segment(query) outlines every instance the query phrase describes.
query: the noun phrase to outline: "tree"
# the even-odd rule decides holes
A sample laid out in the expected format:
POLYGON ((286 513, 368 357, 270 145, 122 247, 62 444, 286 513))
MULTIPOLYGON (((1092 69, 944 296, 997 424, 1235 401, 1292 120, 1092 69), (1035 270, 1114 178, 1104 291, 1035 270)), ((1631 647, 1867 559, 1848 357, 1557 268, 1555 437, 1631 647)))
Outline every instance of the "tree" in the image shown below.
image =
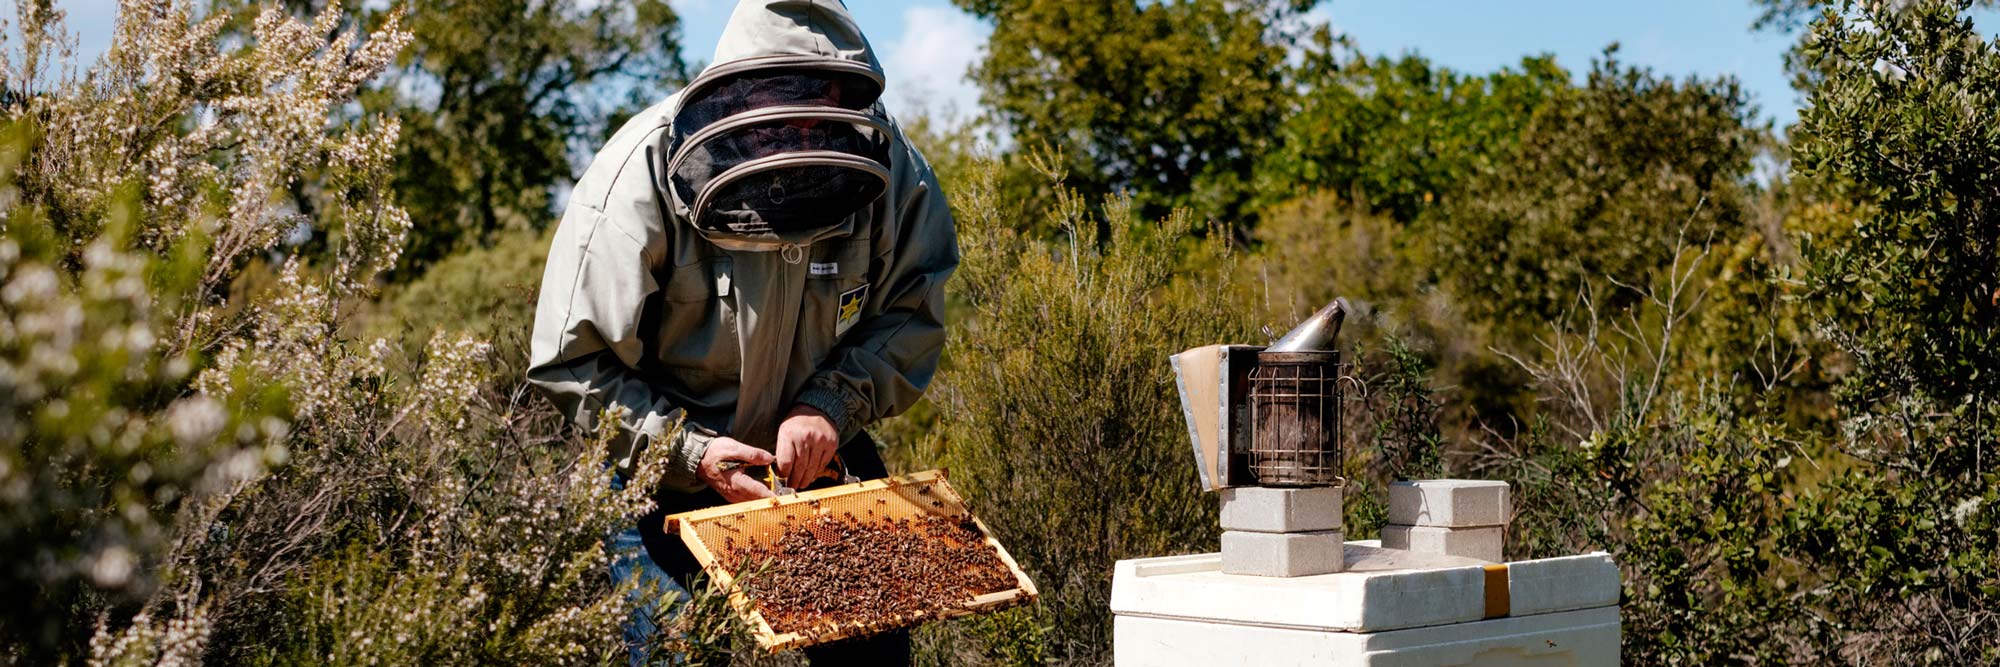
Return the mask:
POLYGON ((553 218, 553 193, 573 176, 572 154, 590 154, 607 131, 607 119, 656 102, 686 78, 686 67, 679 54, 679 18, 664 0, 588 2, 581 0, 511 0, 499 2, 463 2, 455 0, 410 0, 407 5, 415 42, 399 74, 381 89, 387 98, 371 101, 370 107, 396 110, 408 131, 399 149, 396 190, 416 226, 408 257, 415 266, 429 263, 463 243, 486 243, 500 229, 545 228, 553 218))
POLYGON ((1471 76, 1440 67, 1413 53, 1396 58, 1365 56, 1344 39, 1338 41, 1321 28, 1297 75, 1300 92, 1299 108, 1280 123, 1277 141, 1258 162, 1258 209, 1319 190, 1330 191, 1406 225, 1456 191, 1475 174, 1495 169, 1521 137, 1522 129, 1542 104, 1571 87, 1567 73, 1548 56, 1524 58, 1517 69, 1504 69, 1485 76, 1471 76))
POLYGON ((1701 242, 1733 238, 1743 230, 1746 183, 1759 133, 1750 126, 1751 108, 1735 79, 1673 81, 1618 62, 1614 45, 1593 67, 1585 85, 1560 92, 1532 111, 1512 149, 1464 182, 1461 190, 1424 223, 1435 235, 1441 276, 1472 313, 1490 321, 1527 326, 1560 319, 1586 288, 1607 291, 1606 309, 1615 310, 1631 303, 1629 290, 1611 290, 1607 281, 1634 283, 1672 262, 1677 237, 1701 242))
MULTIPOLYGON (((1753 29, 1789 35, 1799 33, 1827 12, 1852 11, 1843 0, 1753 0, 1752 4, 1759 8, 1758 18, 1752 24, 1753 29)), ((1815 87, 1825 72, 1816 71, 1810 58, 1803 53, 1801 45, 1796 45, 1784 54, 1785 70, 1791 75, 1793 88, 1805 94, 1815 87)), ((1879 11, 1900 12, 1912 3, 1897 2, 1875 9, 1879 11)), ((1970 6, 1987 8, 2000 7, 2000 0, 1973 0, 1970 6)))
MULTIPOLYGON (((1967 17, 1970 0, 1903 3, 1844 3, 1815 22, 1798 52, 1819 78, 1793 135, 1797 262, 1777 261, 1764 280, 1790 303, 1767 304, 1769 319, 1803 317, 1820 340, 1805 347, 1836 384, 1823 419, 1793 420, 1780 377, 1712 374, 1670 391, 1661 379, 1686 362, 1685 331, 1736 277, 1700 266, 1718 259, 1710 250, 1745 255, 1742 243, 1718 244, 1683 253, 1653 280, 1618 287, 1638 294, 1637 315, 1604 327, 1591 322, 1541 336, 1549 359, 1522 364, 1544 389, 1538 432, 1510 445, 1538 452, 1531 462, 1495 472, 1522 480, 1519 502, 1541 506, 1509 534, 1539 554, 1601 544, 1626 568, 1626 651, 1638 664, 1995 664, 2000 647, 2000 466, 1995 460, 2000 323, 2000 115, 2000 48, 1978 36, 1967 17), (1748 402, 1727 396, 1745 382, 1761 388, 1748 402)), ((1768 326, 1758 333, 1774 342, 1793 334, 1768 326)), ((1739 344, 1739 358, 1763 354, 1739 344)))
MULTIPOLYGON (((1054 145, 1067 151, 1074 187, 1087 192, 1125 191, 1132 195, 1142 217, 1159 217, 1170 207, 1191 205, 1225 221, 1240 219, 1252 164, 1273 143, 1274 131, 1290 107, 1291 88, 1284 61, 1300 35, 1300 16, 1319 0, 1244 3, 1219 0, 1136 2, 1129 0, 956 0, 955 4, 996 24, 985 59, 974 72, 993 118, 1009 129, 1018 148, 1054 145)), ((1030 170, 1017 167, 1013 175, 1019 187, 1045 187, 1030 170)))
MULTIPOLYGON (((1751 4, 1759 9, 1759 14, 1752 27, 1759 30, 1773 30, 1785 33, 1793 33, 1805 28, 1817 19, 1825 10, 1842 8, 1846 6, 1843 2, 1835 0, 1753 0, 1751 4)), ((1992 7, 2000 4, 2000 0, 1976 0, 1972 6, 1992 7)), ((1892 5, 1891 10, 1899 8, 1892 5)))
POLYGON ((1824 14, 1800 44, 1805 64, 1823 75, 1794 131, 1794 174, 1818 199, 1844 203, 1849 224, 1801 241, 1803 298, 1816 324, 1851 366, 1834 392, 1842 427, 1834 442, 1853 465, 1801 499, 1804 511, 1791 542, 1807 563, 1836 575, 1816 592, 1830 618, 1853 635, 1873 639, 1872 657, 1887 663, 1993 663, 2000 655, 2000 515, 1993 507, 2000 498, 2000 362, 2000 96, 2000 47, 1978 35, 1968 15, 1971 0, 1931 0, 1893 5, 1848 2, 1824 14))

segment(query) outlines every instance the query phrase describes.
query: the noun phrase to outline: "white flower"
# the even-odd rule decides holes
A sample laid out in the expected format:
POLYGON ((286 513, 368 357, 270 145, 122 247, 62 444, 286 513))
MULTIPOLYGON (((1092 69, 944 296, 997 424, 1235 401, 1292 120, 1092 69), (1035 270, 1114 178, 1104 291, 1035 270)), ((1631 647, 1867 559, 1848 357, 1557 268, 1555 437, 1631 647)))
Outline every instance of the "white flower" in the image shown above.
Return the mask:
POLYGON ((229 417, 221 402, 209 396, 197 395, 175 401, 167 410, 166 419, 168 429, 176 444, 185 449, 212 442, 226 425, 229 417))
POLYGON ((100 587, 113 588, 122 586, 129 581, 137 564, 136 556, 128 549, 120 545, 114 545, 97 553, 89 565, 88 573, 92 581, 100 587))
POLYGON ((1962 527, 1966 525, 1980 509, 1983 503, 1983 497, 1972 497, 1963 501, 1954 507, 1951 514, 1954 522, 1962 527))

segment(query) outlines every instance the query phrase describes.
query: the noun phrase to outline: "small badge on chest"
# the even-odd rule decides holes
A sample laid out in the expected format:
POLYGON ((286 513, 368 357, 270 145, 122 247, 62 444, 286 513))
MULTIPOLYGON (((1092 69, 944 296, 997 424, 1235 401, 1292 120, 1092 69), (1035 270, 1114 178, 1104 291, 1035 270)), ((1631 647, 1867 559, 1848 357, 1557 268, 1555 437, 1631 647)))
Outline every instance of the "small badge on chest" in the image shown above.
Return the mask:
POLYGON ((864 284, 858 287, 843 293, 839 296, 836 329, 836 336, 842 335, 855 324, 859 321, 864 303, 868 293, 869 285, 864 284))

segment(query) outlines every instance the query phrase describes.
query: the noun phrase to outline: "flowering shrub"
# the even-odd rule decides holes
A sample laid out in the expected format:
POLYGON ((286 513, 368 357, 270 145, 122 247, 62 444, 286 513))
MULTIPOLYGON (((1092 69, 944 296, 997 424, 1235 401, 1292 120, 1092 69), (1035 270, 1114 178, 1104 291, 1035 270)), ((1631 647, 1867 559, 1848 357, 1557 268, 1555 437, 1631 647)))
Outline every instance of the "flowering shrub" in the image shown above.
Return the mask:
MULTIPOLYGON (((161 349, 172 321, 161 314, 176 302, 149 292, 149 282, 167 279, 188 264, 123 250, 109 237, 87 243, 75 268, 64 267, 62 247, 48 236, 11 231, 34 223, 34 210, 16 206, 5 216, 11 234, 0 239, 0 416, 0 551, 8 565, 0 573, 0 589, 16 601, 0 618, 0 633, 29 663, 77 650, 98 610, 136 605, 158 594, 157 564, 179 539, 175 507, 189 507, 258 475, 283 449, 270 443, 285 432, 287 423, 268 410, 283 408, 282 395, 256 389, 222 397, 185 392, 195 359, 161 349)), ((168 625, 201 627, 199 606, 189 606, 184 617, 162 619, 168 625)), ((141 627, 134 636, 95 649, 113 652, 154 632, 141 627)), ((142 611, 134 626, 146 626, 150 616, 142 611)))
MULTIPOLYGON (((124 0, 108 53, 80 74, 70 63, 61 13, 41 3, 21 3, 0 71, 0 446, 0 590, 19 602, 0 612, 0 661, 108 665, 251 664, 624 664, 621 626, 639 597, 608 582, 602 539, 648 509, 658 461, 645 461, 625 491, 612 489, 601 442, 564 437, 559 417, 526 394, 518 367, 497 361, 488 343, 462 333, 432 331, 421 349, 355 337, 352 313, 400 253, 410 222, 389 194, 389 163, 400 129, 393 118, 352 115, 356 93, 391 64, 410 39, 395 12, 364 33, 348 23, 337 3, 304 20, 272 7, 245 22, 186 0, 124 0)), ((698 663, 729 654, 738 638, 717 597, 702 591, 666 646, 698 663)))

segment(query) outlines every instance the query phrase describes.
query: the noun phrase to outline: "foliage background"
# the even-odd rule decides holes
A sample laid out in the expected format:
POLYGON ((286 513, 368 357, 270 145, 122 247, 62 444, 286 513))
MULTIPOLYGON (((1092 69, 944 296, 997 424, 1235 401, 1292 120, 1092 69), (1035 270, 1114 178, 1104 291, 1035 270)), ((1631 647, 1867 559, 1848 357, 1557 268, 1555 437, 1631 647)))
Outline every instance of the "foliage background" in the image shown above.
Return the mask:
MULTIPOLYGON (((921 629, 922 664, 1099 664, 1109 662, 1108 577, 1115 559, 1214 549, 1214 498, 1195 491, 1166 355, 1203 343, 1262 340, 1340 294, 1367 305, 1342 342, 1367 390, 1348 413, 1349 532, 1367 539, 1383 520, 1379 487, 1396 479, 1454 476, 1508 479, 1517 494, 1510 558, 1608 550, 1622 566, 1625 659, 1634 664, 1990 665, 2000 661, 2000 532, 1995 387, 2000 374, 2000 49, 1967 20, 1971 0, 1890 3, 1759 0, 1759 28, 1796 37, 1788 62, 1807 105, 1792 128, 1759 126, 1734 80, 1669 77, 1621 62, 1614 44, 1583 72, 1535 56, 1493 72, 1453 72, 1414 54, 1382 58, 1301 19, 1317 2, 965 0, 956 4, 996 25, 991 49, 975 73, 991 115, 976 127, 906 120, 951 195, 963 247, 948 355, 928 402, 877 429, 894 468, 945 466, 1046 592, 1035 606, 921 629), (1006 151, 981 147, 984 132, 1004 133, 1006 151)), ((661 1, 335 4, 124 0, 111 50, 97 63, 74 63, 58 6, 18 2, 0 64, 0 589, 19 603, 0 613, 0 661, 23 664, 624 664, 619 627, 643 592, 610 586, 600 540, 646 507, 643 483, 611 491, 594 434, 569 432, 522 384, 526 332, 555 197, 609 127, 686 78, 673 11, 661 1)), ((713 595, 701 590, 656 642, 697 664, 797 662, 750 654, 713 595)))

